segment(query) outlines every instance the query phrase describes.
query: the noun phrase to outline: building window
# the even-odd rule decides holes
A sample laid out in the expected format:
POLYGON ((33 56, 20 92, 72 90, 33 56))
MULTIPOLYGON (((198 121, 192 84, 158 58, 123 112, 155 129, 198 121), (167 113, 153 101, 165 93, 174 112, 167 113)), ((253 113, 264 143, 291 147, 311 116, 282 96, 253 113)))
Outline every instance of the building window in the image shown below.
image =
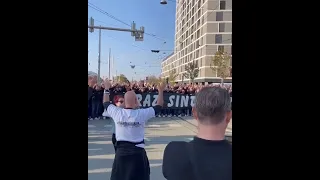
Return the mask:
POLYGON ((219 23, 219 32, 225 32, 225 23, 219 23))
POLYGON ((216 12, 216 21, 223 21, 223 12, 216 12))
POLYGON ((217 44, 221 44, 222 42, 222 34, 216 34, 215 37, 215 43, 217 44))
POLYGON ((218 46, 218 51, 223 52, 224 52, 224 46, 218 46))
POLYGON ((226 1, 222 0, 220 0, 220 10, 225 10, 226 8, 226 1))

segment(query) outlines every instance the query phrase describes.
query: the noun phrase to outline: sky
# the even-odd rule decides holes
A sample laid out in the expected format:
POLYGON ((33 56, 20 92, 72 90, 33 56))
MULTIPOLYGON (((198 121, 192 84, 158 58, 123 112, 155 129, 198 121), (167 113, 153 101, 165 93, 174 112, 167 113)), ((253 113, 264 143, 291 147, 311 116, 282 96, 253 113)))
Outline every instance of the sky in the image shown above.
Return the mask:
MULTIPOLYGON (((132 28, 90 7, 89 6, 95 6, 116 18, 130 25, 133 20, 136 24, 136 29, 139 29, 143 25, 146 33, 153 34, 151 35, 144 35, 144 41, 135 41, 130 32, 113 31, 105 30, 101 30, 101 77, 104 78, 108 77, 108 66, 109 50, 111 47, 111 57, 114 57, 114 64, 111 70, 111 76, 123 74, 130 80, 132 79, 137 80, 143 79, 147 76, 154 75, 159 76, 161 72, 161 62, 163 58, 173 52, 174 48, 175 18, 175 3, 169 0, 167 5, 161 5, 159 0, 89 0, 88 6, 88 25, 90 16, 94 19, 94 25, 97 26, 113 27, 129 29, 132 28), (152 53, 150 49, 159 50, 165 50, 159 53, 152 53), (129 65, 134 65, 136 66, 133 70, 129 65), (157 38, 151 36, 155 34, 157 38)), ((97 72, 98 64, 99 30, 95 29, 93 33, 88 32, 88 70, 90 71, 97 72)))

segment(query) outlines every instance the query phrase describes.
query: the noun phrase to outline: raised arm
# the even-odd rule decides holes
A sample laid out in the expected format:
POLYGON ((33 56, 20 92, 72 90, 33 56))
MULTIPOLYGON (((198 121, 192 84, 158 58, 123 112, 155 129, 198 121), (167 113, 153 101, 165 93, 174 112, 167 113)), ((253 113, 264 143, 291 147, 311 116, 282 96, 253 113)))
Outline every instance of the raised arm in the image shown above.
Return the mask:
POLYGON ((161 106, 162 108, 163 106, 164 101, 163 92, 165 88, 165 83, 160 83, 160 85, 158 87, 158 92, 157 105, 161 106))
POLYGON ((148 120, 154 117, 155 117, 156 114, 160 113, 161 110, 163 106, 164 100, 163 96, 163 92, 165 87, 165 84, 164 83, 160 83, 160 85, 158 87, 158 93, 157 104, 156 106, 143 109, 141 109, 146 120, 148 120))
POLYGON ((104 83, 105 88, 103 98, 103 105, 107 112, 110 116, 110 117, 114 119, 115 117, 116 119, 116 115, 118 111, 118 108, 112 104, 111 105, 110 98, 110 92, 109 88, 111 87, 111 84, 109 80, 107 78, 104 83))
POLYGON ((111 85, 110 81, 107 79, 104 81, 105 90, 104 91, 103 100, 103 104, 108 103, 110 104, 110 93, 109 89, 111 85))

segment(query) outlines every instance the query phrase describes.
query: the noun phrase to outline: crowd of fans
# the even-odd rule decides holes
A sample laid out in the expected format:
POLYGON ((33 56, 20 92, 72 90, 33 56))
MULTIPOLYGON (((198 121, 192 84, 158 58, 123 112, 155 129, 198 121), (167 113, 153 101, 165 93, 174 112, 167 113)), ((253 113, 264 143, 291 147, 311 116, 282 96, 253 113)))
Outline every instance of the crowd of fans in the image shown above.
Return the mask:
MULTIPOLYGON (((103 95, 104 87, 103 83, 99 84, 94 85, 92 93, 88 93, 88 120, 98 120, 103 118, 102 115, 104 110, 102 102, 103 100, 103 95)), ((137 94, 144 93, 157 93, 157 88, 155 84, 141 82, 132 84, 128 83, 114 83, 110 89, 111 94, 123 94, 127 91, 132 90, 137 94)), ((193 95, 199 91, 202 88, 206 86, 220 86, 226 88, 229 92, 232 97, 232 84, 224 84, 223 86, 220 84, 212 84, 204 85, 196 83, 184 83, 182 84, 168 85, 163 93, 173 93, 193 95)), ((163 108, 162 112, 156 116, 161 117, 167 117, 175 116, 179 117, 184 116, 192 116, 191 108, 176 109, 163 108)))

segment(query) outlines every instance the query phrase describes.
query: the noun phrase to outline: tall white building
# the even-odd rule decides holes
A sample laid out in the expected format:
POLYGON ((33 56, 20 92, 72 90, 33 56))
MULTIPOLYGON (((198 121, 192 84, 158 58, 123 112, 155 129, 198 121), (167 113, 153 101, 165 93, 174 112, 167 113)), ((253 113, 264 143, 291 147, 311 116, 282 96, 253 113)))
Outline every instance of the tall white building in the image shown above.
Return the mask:
MULTIPOLYGON (((185 72, 185 66, 189 63, 193 61, 197 64, 200 70, 199 75, 195 80, 195 82, 220 82, 220 78, 217 78, 216 74, 210 67, 214 55, 219 49, 232 55, 232 0, 177 0, 176 9, 175 45, 174 53, 165 58, 162 62, 162 76, 168 77, 171 70, 175 68, 179 75, 176 79, 177 83, 183 80, 188 80, 181 75, 185 72)), ((232 65, 232 59, 231 61, 231 67, 232 65)))

